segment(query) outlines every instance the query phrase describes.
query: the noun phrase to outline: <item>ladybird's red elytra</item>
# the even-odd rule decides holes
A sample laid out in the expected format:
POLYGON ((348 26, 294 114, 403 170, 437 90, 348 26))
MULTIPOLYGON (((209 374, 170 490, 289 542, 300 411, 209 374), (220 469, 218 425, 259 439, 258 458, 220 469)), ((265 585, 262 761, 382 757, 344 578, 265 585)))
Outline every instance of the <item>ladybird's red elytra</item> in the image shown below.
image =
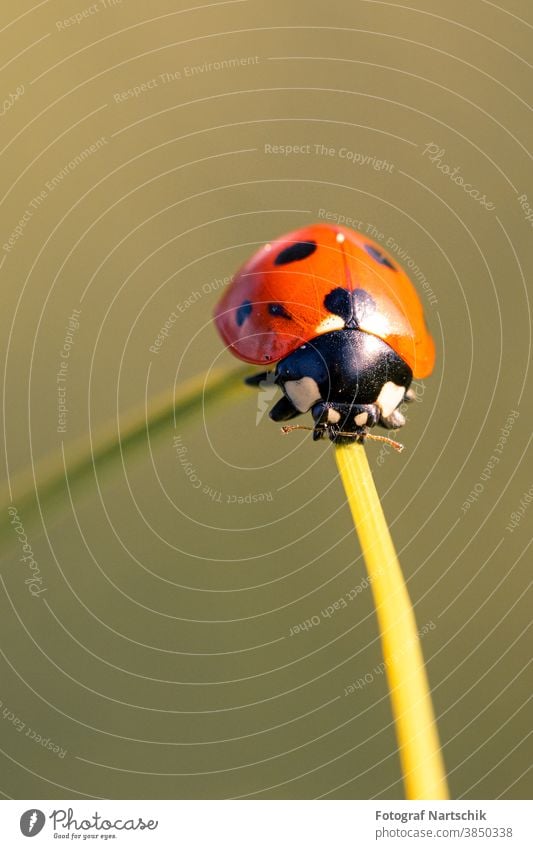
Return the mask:
MULTIPOLYGON (((329 436, 333 441, 360 440, 374 424, 395 429, 406 422, 398 408, 404 400, 410 400, 409 386, 413 377, 424 378, 432 372, 435 359, 435 344, 426 326, 421 301, 406 273, 375 242, 348 228, 321 223, 296 230, 260 248, 239 270, 215 310, 215 323, 225 343, 237 357, 250 363, 276 366, 275 380, 284 393, 269 415, 278 422, 311 410, 315 420, 314 437, 329 436)), ((265 378, 263 372, 248 382, 258 383, 265 378)))

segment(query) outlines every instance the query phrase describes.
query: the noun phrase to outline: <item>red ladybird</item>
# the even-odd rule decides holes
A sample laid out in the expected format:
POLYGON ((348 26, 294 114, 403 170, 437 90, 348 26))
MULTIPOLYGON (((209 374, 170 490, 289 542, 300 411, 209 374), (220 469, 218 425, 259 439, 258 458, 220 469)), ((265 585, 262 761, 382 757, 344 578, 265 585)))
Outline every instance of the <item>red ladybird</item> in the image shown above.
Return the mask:
MULTIPOLYGON (((284 394, 269 414, 276 421, 284 421, 311 410, 315 422, 314 439, 327 435, 334 441, 364 440, 368 428, 376 424, 393 429, 406 423, 398 407, 412 396, 408 389, 413 377, 422 378, 432 373, 435 357, 434 342, 425 324, 422 306, 415 288, 403 270, 384 253, 378 244, 347 228, 326 224, 317 224, 294 231, 263 247, 240 269, 217 306, 214 317, 221 336, 238 358, 256 364, 277 363, 273 378, 284 394)), ((265 371, 247 381, 257 385, 268 377, 265 371)))

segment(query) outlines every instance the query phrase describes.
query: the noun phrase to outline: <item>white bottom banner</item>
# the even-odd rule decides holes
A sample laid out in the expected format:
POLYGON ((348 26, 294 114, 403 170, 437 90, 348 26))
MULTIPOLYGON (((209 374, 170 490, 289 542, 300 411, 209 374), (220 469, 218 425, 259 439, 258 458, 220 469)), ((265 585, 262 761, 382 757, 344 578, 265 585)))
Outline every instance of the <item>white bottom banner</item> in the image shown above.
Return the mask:
POLYGON ((530 849, 533 845, 532 828, 530 822, 531 804, 525 801, 427 802, 382 801, 210 801, 140 800, 62 801, 10 800, 0 802, 1 845, 7 847, 28 846, 28 839, 35 838, 35 847, 57 846, 66 841, 84 844, 128 847, 149 846, 205 849, 287 849, 334 849, 347 846, 364 849, 372 845, 379 847, 408 847, 414 849, 452 845, 462 847, 488 846, 497 849, 530 849))

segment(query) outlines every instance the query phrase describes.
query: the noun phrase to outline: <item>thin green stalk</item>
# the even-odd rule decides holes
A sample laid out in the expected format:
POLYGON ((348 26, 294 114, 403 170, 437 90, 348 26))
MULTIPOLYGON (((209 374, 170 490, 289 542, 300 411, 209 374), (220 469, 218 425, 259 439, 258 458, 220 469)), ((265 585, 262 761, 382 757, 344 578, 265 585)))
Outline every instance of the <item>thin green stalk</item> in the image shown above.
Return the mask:
POLYGON ((368 462, 364 447, 360 444, 338 445, 335 451, 338 468, 344 486, 370 579, 381 637, 381 642, 402 769, 406 799, 449 799, 446 778, 427 676, 413 609, 368 462))
POLYGON ((13 540, 7 509, 13 503, 28 527, 38 515, 38 502, 44 511, 59 505, 68 497, 65 482, 65 464, 69 486, 71 490, 93 473, 106 471, 124 453, 132 451, 172 428, 175 422, 181 424, 203 406, 225 399, 243 389, 243 379, 249 372, 249 366, 230 371, 212 371, 208 381, 203 374, 183 384, 174 392, 167 392, 150 402, 149 409, 136 410, 121 417, 119 432, 115 421, 93 437, 92 446, 88 435, 64 449, 65 459, 60 451, 37 465, 34 474, 29 470, 14 478, 11 483, 12 499, 8 500, 0 511, 0 543, 13 540))

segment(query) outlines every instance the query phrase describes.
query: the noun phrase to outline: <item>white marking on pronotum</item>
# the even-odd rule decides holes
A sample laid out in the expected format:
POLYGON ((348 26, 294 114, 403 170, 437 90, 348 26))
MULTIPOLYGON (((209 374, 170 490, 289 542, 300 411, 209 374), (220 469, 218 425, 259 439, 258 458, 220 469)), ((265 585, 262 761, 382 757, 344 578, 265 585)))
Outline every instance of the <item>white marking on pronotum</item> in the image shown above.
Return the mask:
POLYGON ((368 414, 367 412, 363 412, 355 416, 355 424, 360 427, 364 426, 366 423, 368 419, 368 414))
POLYGON ((328 422, 333 423, 337 423, 339 422, 341 417, 339 412, 329 407, 327 417, 328 422))
POLYGON ((376 401, 377 406, 380 408, 383 417, 389 416, 403 400, 405 392, 405 387, 397 385, 391 381, 389 381, 384 384, 376 401))
POLYGON ((315 380, 309 377, 303 377, 298 380, 288 381, 284 384, 284 388, 288 396, 296 408, 300 412, 306 412, 321 398, 318 386, 315 380))
POLYGON ((335 330, 343 329, 345 326, 345 322, 343 318, 339 316, 331 314, 320 322, 315 328, 315 333, 318 335, 327 332, 335 330))

